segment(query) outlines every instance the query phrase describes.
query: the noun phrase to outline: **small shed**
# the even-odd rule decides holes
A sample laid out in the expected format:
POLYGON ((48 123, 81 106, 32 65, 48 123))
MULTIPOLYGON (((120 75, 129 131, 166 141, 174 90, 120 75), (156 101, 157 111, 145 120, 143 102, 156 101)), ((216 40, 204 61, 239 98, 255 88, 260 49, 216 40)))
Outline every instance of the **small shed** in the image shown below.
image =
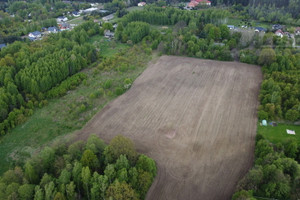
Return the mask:
POLYGON ((262 124, 263 126, 267 126, 267 120, 262 120, 262 124))

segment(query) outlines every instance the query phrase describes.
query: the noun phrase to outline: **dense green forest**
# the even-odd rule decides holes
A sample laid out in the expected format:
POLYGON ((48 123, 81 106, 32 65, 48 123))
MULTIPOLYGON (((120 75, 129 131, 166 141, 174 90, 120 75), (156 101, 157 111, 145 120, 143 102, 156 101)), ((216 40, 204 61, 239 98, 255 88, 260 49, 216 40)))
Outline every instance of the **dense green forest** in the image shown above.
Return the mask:
POLYGON ((173 8, 146 7, 143 11, 138 11, 132 12, 123 17, 121 22, 116 31, 116 37, 123 42, 126 42, 128 39, 135 43, 140 42, 143 38, 146 43, 151 44, 151 49, 157 49, 162 53, 174 55, 186 55, 201 58, 224 60, 233 60, 229 50, 235 47, 240 36, 239 34, 230 34, 229 30, 226 25, 221 25, 221 20, 229 14, 226 10, 209 9, 201 11, 193 11, 189 12, 173 8), (146 22, 152 25, 170 25, 175 27, 164 32, 153 29, 145 31, 135 31, 146 29, 141 27, 144 27, 148 25, 143 22, 146 22))
POLYGON ((252 197, 265 197, 275 199, 299 199, 300 193, 300 167, 299 163, 300 159, 300 147, 295 140, 287 140, 277 144, 276 145, 271 143, 265 139, 261 135, 257 135, 255 153, 255 164, 254 166, 239 183, 237 187, 237 192, 233 196, 232 200, 245 199, 256 199, 252 197))
POLYGON ((261 105, 259 107, 258 115, 259 119, 275 120, 284 119, 294 122, 300 118, 300 93, 299 86, 300 52, 289 48, 282 48, 279 47, 274 49, 270 48, 264 48, 258 53, 252 50, 244 50, 240 52, 240 60, 247 63, 256 64, 263 66, 264 79, 262 83, 259 97, 261 105))
POLYGON ((107 199, 132 200, 143 199, 152 183, 157 171, 155 163, 152 159, 142 154, 138 154, 132 141, 120 135, 113 138, 108 146, 95 135, 90 135, 87 141, 78 141, 68 145, 61 143, 55 145, 51 147, 45 147, 40 153, 29 160, 22 166, 17 166, 13 169, 6 171, 0 178, 0 199, 33 199, 37 200, 46 199, 52 199, 59 200, 66 199, 70 200, 79 199, 88 199, 92 200, 107 199))
MULTIPOLYGON (((100 33, 100 28, 96 23, 88 22, 76 27, 73 31, 50 35, 47 39, 33 43, 15 42, 0 52, 0 63, 1 67, 0 72, 0 131, 2 135, 12 128, 25 121, 26 116, 32 115, 32 109, 36 106, 41 106, 46 103, 47 92, 52 88, 56 86, 66 79, 97 60, 98 55, 94 46, 88 43, 87 38, 100 33)), ((54 93, 49 96, 59 96, 54 93)))

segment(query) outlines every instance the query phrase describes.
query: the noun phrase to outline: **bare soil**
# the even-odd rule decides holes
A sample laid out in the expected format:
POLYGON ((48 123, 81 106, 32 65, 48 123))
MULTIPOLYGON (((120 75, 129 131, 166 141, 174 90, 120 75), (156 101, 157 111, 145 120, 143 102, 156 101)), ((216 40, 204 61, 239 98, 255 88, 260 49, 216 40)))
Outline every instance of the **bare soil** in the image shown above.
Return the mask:
POLYGON ((260 68, 256 66, 234 62, 223 62, 171 56, 163 56, 148 67, 134 83, 130 90, 109 104, 90 121, 78 134, 79 139, 85 139, 93 132, 108 142, 116 135, 122 134, 132 139, 139 151, 155 159, 158 166, 158 174, 147 195, 147 199, 176 199, 180 200, 197 199, 230 199, 238 182, 253 164, 253 157, 255 141, 257 119, 258 95, 262 76, 260 68))

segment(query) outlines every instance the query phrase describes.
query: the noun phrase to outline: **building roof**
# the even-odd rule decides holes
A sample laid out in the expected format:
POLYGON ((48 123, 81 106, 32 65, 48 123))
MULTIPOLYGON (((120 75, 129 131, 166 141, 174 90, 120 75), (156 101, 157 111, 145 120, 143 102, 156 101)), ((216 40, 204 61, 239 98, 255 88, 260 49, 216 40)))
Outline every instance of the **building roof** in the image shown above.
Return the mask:
POLYGON ((60 30, 56 27, 50 27, 49 26, 48 31, 53 32, 60 30))
POLYGON ((233 25, 227 25, 228 28, 235 28, 235 26, 233 25))
POLYGON ((33 32, 29 33, 35 36, 41 35, 41 32, 37 31, 35 31, 33 32))
POLYGON ((298 27, 297 26, 296 31, 300 31, 300 27, 298 27))
POLYGON ((102 18, 104 20, 109 20, 114 18, 114 14, 109 14, 111 15, 108 15, 102 18))
POLYGON ((6 47, 6 44, 2 43, 4 44, 0 44, 0 49, 3 49, 1 48, 6 47))
POLYGON ((282 30, 280 29, 279 29, 274 33, 277 34, 282 34, 283 35, 284 34, 282 30))
POLYGON ((66 23, 61 23, 63 24, 59 24, 59 27, 62 29, 70 28, 70 24, 66 23))
POLYGON ((106 13, 110 11, 102 9, 98 11, 101 13, 106 13))
POLYGON ((205 0, 195 0, 199 3, 211 3, 211 1, 205 0))
POLYGON ((98 8, 90 8, 83 10, 83 12, 90 12, 98 10, 98 8))
POLYGON ((193 0, 194 1, 191 1, 188 5, 188 7, 194 7, 198 5, 199 3, 193 0))
POLYGON ((266 31, 266 29, 262 27, 255 27, 255 30, 262 31, 266 31))

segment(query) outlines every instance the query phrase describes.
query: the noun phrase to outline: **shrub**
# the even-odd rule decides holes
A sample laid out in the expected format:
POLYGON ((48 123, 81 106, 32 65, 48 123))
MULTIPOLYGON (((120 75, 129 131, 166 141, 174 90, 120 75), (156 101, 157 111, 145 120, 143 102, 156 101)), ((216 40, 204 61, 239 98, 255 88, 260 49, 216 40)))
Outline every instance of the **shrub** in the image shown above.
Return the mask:
POLYGON ((105 81, 103 85, 104 89, 107 89, 111 88, 112 84, 112 80, 109 80, 105 81))

